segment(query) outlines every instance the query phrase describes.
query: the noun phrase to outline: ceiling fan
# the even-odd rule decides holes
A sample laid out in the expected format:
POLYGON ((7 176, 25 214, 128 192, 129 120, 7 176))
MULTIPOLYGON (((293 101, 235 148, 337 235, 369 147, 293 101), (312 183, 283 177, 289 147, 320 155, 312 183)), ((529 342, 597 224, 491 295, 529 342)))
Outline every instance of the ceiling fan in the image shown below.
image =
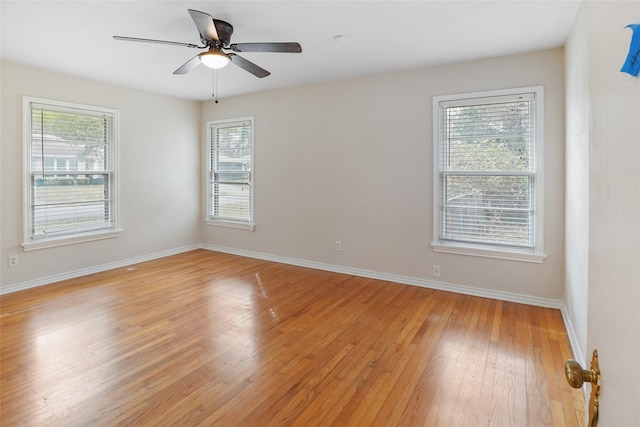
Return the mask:
POLYGON ((264 78, 272 73, 238 55, 234 52, 269 52, 298 53, 302 52, 301 44, 294 42, 229 43, 233 32, 233 26, 227 22, 215 19, 209 14, 191 9, 187 9, 198 30, 202 46, 194 44, 170 41, 151 39, 120 36, 112 36, 117 40, 164 44, 199 49, 208 49, 192 58, 172 73, 177 75, 187 74, 201 63, 210 68, 215 69, 223 68, 230 62, 249 72, 259 78, 264 78))

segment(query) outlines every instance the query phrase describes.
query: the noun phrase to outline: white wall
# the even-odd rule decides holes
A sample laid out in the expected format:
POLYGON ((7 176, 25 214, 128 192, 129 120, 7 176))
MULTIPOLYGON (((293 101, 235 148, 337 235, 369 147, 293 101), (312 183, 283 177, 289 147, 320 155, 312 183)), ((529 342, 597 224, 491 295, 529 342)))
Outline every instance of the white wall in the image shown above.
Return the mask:
POLYGON ((210 245, 410 277, 432 279, 432 264, 440 264, 442 282, 547 298, 561 298, 564 268, 564 91, 563 49, 553 50, 319 85, 293 88, 238 97, 203 104, 202 121, 255 115, 255 232, 203 225, 202 242, 210 245), (438 253, 432 252, 432 96, 437 95, 535 85, 545 87, 545 251, 549 258, 542 264, 536 264, 438 253), (333 250, 336 239, 342 242, 341 253, 333 250))
POLYGON ((619 71, 627 55, 632 32, 624 26, 640 22, 640 1, 629 2, 583 2, 571 34, 572 43, 567 45, 567 79, 571 84, 567 90, 568 142, 568 158, 567 175, 576 178, 567 180, 568 211, 588 208, 588 213, 568 216, 567 221, 577 220, 580 224, 567 226, 567 248, 576 248, 586 243, 588 257, 585 264, 584 248, 575 256, 567 257, 567 299, 577 296, 577 308, 572 314, 574 323, 582 330, 586 330, 586 343, 579 343, 582 348, 588 349, 587 360, 591 359, 591 350, 598 349, 602 376, 599 426, 640 426, 640 319, 640 186, 640 78, 633 78, 619 71), (584 300, 588 300, 585 324, 584 300), (575 165, 586 160, 586 164, 575 165))
POLYGON ((71 272, 84 270, 120 261, 199 244, 198 230, 200 217, 200 138, 199 103, 147 93, 8 62, 1 62, 1 138, 1 211, 1 282, 4 289, 24 283, 71 272), (122 235, 117 238, 35 251, 23 252, 21 247, 22 231, 22 99, 24 95, 49 99, 108 107, 120 110, 121 123, 119 149, 120 199, 122 235), (19 267, 8 268, 6 260, 11 253, 19 255, 19 267))
POLYGON ((565 47, 566 103, 566 153, 565 172, 566 176, 565 225, 566 232, 565 251, 565 300, 571 323, 576 334, 578 347, 576 356, 581 363, 585 362, 584 357, 587 353, 587 318, 589 251, 589 148, 590 106, 588 72, 588 41, 586 36, 587 22, 581 15, 585 13, 583 8, 574 24, 573 30, 565 47))

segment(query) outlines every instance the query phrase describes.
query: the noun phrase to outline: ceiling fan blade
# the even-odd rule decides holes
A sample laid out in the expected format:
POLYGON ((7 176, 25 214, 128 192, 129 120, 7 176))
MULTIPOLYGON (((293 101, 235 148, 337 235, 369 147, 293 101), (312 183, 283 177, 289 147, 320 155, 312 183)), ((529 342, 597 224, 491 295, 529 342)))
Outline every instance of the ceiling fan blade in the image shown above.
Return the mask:
POLYGON ((117 40, 126 41, 143 42, 150 43, 165 44, 169 45, 182 46, 192 48, 204 48, 207 46, 199 46, 194 44, 188 43, 169 41, 153 39, 140 38, 121 36, 113 36, 113 39, 117 40))
POLYGON ((180 67, 173 72, 174 75, 187 74, 201 63, 200 58, 200 54, 192 58, 180 67))
POLYGON ((261 42, 257 43, 241 43, 231 44, 228 48, 236 52, 271 52, 294 53, 298 53, 302 52, 302 48, 300 44, 295 42, 277 42, 273 43, 265 42, 261 42))
POLYGON ((207 41, 219 41, 218 33, 215 26, 214 21, 212 16, 206 13, 191 9, 187 9, 192 18, 201 36, 203 43, 207 41))
POLYGON ((243 69, 249 72, 259 78, 263 78, 268 76, 272 73, 260 67, 252 62, 245 59, 244 58, 233 53, 229 53, 230 59, 231 57, 231 62, 243 69))

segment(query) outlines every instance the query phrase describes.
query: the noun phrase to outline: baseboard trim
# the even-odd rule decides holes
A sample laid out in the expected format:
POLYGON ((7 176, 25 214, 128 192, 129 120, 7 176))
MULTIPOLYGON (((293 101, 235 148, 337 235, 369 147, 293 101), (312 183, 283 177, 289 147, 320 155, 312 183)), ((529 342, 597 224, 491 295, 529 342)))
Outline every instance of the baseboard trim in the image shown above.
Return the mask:
POLYGON ((152 254, 127 259, 92 267, 50 276, 0 287, 0 295, 1 295, 46 285, 61 281, 122 267, 166 257, 193 250, 198 249, 199 245, 190 245, 169 250, 157 252, 152 254))
POLYGON ((561 310, 564 305, 561 300, 551 299, 474 287, 424 279, 415 277, 391 274, 370 270, 347 267, 299 259, 243 250, 227 247, 201 243, 200 248, 208 250, 287 264, 327 271, 399 283, 469 295, 548 308, 553 308, 561 310))

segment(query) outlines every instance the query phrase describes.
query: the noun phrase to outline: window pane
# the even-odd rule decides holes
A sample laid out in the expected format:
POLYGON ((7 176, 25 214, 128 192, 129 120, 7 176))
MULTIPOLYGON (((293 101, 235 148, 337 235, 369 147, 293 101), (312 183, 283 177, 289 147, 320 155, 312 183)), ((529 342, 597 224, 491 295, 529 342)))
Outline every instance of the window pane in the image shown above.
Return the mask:
POLYGON ((469 242, 484 242, 496 244, 529 247, 533 246, 532 220, 533 212, 531 201, 531 178, 527 176, 446 176, 443 181, 444 185, 443 192, 444 196, 442 216, 444 220, 441 230, 441 239, 469 242))
POLYGON ((32 135, 31 165, 32 171, 43 173, 54 173, 83 171, 103 171, 107 170, 107 159, 108 147, 104 144, 94 144, 70 142, 62 140, 55 140, 50 135, 43 139, 40 135, 32 135))
POLYGON ((222 126, 216 127, 216 149, 219 150, 250 149, 251 145, 251 128, 250 123, 243 122, 237 125, 222 126))
POLYGON ((45 163, 45 171, 70 170, 104 170, 110 167, 108 153, 112 135, 113 118, 107 115, 84 114, 80 112, 67 112, 63 110, 55 110, 53 106, 44 106, 32 105, 32 171, 42 171, 42 158, 45 163))
POLYGON ((523 101, 494 104, 447 107, 445 111, 445 125, 442 149, 443 168, 447 170, 474 171, 485 170, 490 171, 521 170, 532 170, 533 166, 533 125, 530 112, 530 101, 523 101))
POLYGON ((108 194, 108 175, 91 176, 82 175, 59 177, 43 177, 39 175, 34 175, 32 233, 34 240, 54 235, 67 234, 72 231, 86 231, 112 227, 111 216, 110 199, 104 196, 108 194))
POLYGON ((246 221, 250 221, 250 188, 248 184, 234 184, 212 183, 212 210, 215 216, 227 219, 232 219, 246 221))

